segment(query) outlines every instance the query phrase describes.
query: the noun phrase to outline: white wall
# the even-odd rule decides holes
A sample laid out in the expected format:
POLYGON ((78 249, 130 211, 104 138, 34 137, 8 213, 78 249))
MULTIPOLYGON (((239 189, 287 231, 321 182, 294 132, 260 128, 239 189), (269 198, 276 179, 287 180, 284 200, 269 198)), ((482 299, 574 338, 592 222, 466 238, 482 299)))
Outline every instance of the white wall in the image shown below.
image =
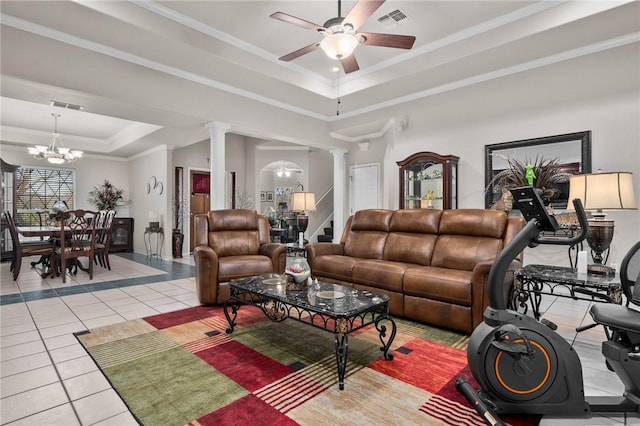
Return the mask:
MULTIPOLYGON (((4 161, 14 165, 41 167, 56 169, 71 169, 76 171, 75 207, 79 209, 95 210, 95 207, 88 202, 88 194, 95 186, 103 183, 105 179, 109 180, 115 187, 123 189, 125 199, 132 199, 130 188, 129 169, 127 160, 98 156, 84 156, 75 162, 57 166, 42 160, 35 159, 26 152, 26 148, 2 145, 0 153, 4 161)), ((125 204, 117 209, 117 216, 122 217, 130 217, 131 205, 125 204)))
MULTIPOLYGON (((134 251, 143 254, 147 254, 144 237, 145 229, 149 226, 150 218, 150 212, 154 212, 157 216, 164 233, 164 242, 161 252, 161 258, 171 258, 171 235, 173 224, 171 205, 173 174, 169 172, 170 157, 173 152, 167 145, 162 145, 136 156, 129 161, 129 172, 131 180, 131 190, 133 202, 131 206, 132 216, 134 220, 134 251), (160 194, 152 189, 147 193, 147 184, 153 175, 164 187, 164 191, 160 194)), ((152 235, 150 240, 155 249, 157 235, 152 235)))
MULTIPOLYGON (((386 208, 398 208, 398 176, 396 162, 416 152, 428 151, 459 156, 458 200, 460 208, 484 208, 484 145, 588 130, 592 130, 592 170, 633 172, 637 203, 640 203, 640 63, 636 45, 598 54, 476 85, 430 97, 396 108, 395 117, 409 116, 409 127, 405 133, 392 134, 390 140, 382 138, 372 141, 372 147, 388 144, 389 152, 385 158, 384 189, 391 191, 386 208)), ((640 213, 636 211, 609 212, 609 218, 616 220, 616 229, 612 245, 610 263, 618 263, 631 245, 640 239, 640 213)), ((568 265, 566 250, 555 247, 546 246, 526 251, 525 262, 568 265)), ((361 164, 371 160, 361 161, 357 154, 349 153, 349 164, 361 164)), ((380 119, 379 113, 374 113, 370 119, 380 119)))

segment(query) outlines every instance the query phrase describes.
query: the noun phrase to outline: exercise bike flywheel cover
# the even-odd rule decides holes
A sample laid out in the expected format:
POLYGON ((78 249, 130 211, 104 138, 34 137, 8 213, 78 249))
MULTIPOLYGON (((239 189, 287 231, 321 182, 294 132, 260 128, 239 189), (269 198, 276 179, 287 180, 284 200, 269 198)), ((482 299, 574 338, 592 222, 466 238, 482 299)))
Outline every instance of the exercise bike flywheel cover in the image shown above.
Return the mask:
MULTIPOLYGON (((530 401, 540 397, 551 387, 556 379, 558 368, 558 362, 556 354, 550 343, 542 336, 528 329, 526 334, 533 349, 533 357, 513 354, 500 350, 492 345, 488 345, 485 361, 485 370, 487 374, 487 379, 492 391, 507 400, 516 401, 530 401)), ((513 343, 523 343, 523 338, 515 338, 513 343)))

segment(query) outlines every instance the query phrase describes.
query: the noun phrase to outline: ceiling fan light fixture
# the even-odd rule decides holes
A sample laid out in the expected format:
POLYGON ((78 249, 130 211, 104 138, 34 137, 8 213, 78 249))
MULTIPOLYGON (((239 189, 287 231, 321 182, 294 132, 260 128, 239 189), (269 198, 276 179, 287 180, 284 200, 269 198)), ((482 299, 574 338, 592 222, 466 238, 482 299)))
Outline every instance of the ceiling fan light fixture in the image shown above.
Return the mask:
POLYGON ((358 40, 354 35, 342 32, 338 32, 327 36, 320 42, 320 47, 330 59, 342 59, 351 55, 354 51, 358 44, 358 40))

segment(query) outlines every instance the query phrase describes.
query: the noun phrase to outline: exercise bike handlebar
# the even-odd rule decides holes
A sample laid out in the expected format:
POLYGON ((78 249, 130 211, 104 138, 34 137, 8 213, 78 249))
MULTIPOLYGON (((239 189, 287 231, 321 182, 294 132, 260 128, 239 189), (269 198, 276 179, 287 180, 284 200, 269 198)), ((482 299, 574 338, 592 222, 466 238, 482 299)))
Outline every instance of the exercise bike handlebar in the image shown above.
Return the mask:
MULTIPOLYGON (((535 243, 544 244, 567 245, 573 245, 583 241, 586 237, 589 229, 588 220, 582 204, 581 200, 576 198, 572 202, 574 206, 580 227, 580 233, 570 238, 546 237, 537 236, 534 240, 535 243)), ((548 229, 543 229, 544 231, 548 229)))
POLYGON ((567 245, 574 245, 585 239, 588 231, 588 224, 585 212, 580 199, 574 199, 573 203, 580 225, 581 230, 578 235, 570 238, 556 237, 540 237, 541 231, 557 231, 557 222, 548 213, 539 199, 535 200, 530 198, 517 200, 514 196, 514 208, 524 207, 517 204, 527 202, 526 208, 521 208, 523 215, 528 221, 525 226, 499 254, 489 273, 489 306, 499 310, 507 310, 507 305, 503 295, 503 285, 508 269, 512 262, 525 248, 533 243, 542 244, 567 245))

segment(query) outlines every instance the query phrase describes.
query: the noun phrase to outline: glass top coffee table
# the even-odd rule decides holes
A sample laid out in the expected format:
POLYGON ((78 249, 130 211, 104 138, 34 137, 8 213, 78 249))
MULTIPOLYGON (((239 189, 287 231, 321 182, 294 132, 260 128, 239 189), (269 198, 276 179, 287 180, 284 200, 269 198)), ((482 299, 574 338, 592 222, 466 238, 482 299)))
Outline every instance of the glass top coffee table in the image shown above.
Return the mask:
POLYGON ((285 276, 274 274, 270 274, 229 281, 230 297, 224 302, 224 312, 229 324, 228 335, 235 329, 238 312, 242 305, 258 306, 271 321, 280 322, 289 318, 329 332, 333 331, 338 374, 339 389, 344 390, 344 379, 348 355, 348 334, 374 323, 378 332, 382 351, 386 360, 392 360, 394 355, 388 351, 396 335, 396 325, 389 313, 389 296, 338 285, 321 282, 313 284, 302 290, 287 290, 285 276))

